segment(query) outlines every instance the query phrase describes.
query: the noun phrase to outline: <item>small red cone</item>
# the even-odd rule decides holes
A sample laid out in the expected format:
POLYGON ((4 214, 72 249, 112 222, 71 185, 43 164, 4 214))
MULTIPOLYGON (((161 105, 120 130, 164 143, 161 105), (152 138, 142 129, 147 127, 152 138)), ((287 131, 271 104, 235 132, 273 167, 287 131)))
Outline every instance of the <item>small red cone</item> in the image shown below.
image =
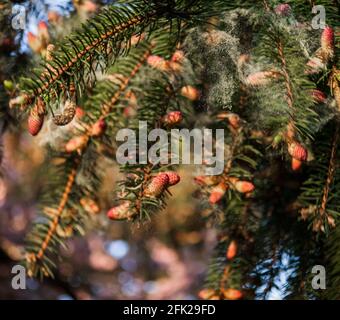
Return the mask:
POLYGON ((288 149, 288 153, 294 158, 301 161, 306 161, 308 156, 308 153, 306 149, 300 144, 296 142, 293 142, 289 144, 288 149))
POLYGON ((153 178, 146 188, 145 187, 144 194, 145 196, 156 197, 160 196, 164 191, 167 186, 168 186, 169 182, 169 178, 167 174, 165 173, 161 173, 159 174, 153 178))
POLYGON ((42 49, 42 43, 40 39, 35 35, 31 32, 28 32, 27 37, 29 47, 31 48, 33 52, 38 53, 40 53, 42 49))
POLYGON ((147 58, 147 62, 151 67, 161 71, 166 71, 169 69, 169 65, 167 61, 163 58, 159 56, 155 55, 152 55, 147 58))
POLYGON ((240 118, 237 114, 230 112, 223 112, 217 115, 217 119, 227 119, 229 123, 234 129, 238 129, 240 126, 240 118))
POLYGON ((192 101, 194 101, 198 100, 200 96, 200 92, 195 88, 192 86, 189 85, 187 86, 182 87, 181 91, 181 95, 192 101))
POLYGON ((234 258, 236 256, 237 252, 237 242, 234 240, 232 240, 229 245, 227 249, 226 256, 228 260, 230 260, 234 258))
POLYGON ((298 171, 302 166, 302 161, 298 160, 294 158, 292 158, 291 167, 293 171, 298 171))
POLYGON ((172 62, 181 63, 183 62, 185 55, 183 51, 181 50, 176 50, 172 56, 171 59, 172 62))
POLYGON ((179 183, 180 182, 180 178, 179 174, 173 171, 166 171, 168 172, 163 172, 168 176, 169 180, 169 183, 168 181, 169 186, 173 186, 179 183))
POLYGON ((331 27, 327 26, 323 31, 321 35, 321 47, 324 53, 325 52, 326 53, 328 57, 333 57, 335 48, 334 45, 334 31, 331 27))
POLYGON ((237 181, 235 184, 235 188, 238 192, 243 193, 248 193, 252 192, 255 188, 254 184, 248 181, 237 181))
POLYGON ((162 119, 162 123, 168 126, 173 126, 181 122, 183 118, 182 112, 180 111, 172 111, 165 115, 162 119))
POLYGON ((89 0, 85 0, 83 6, 82 10, 83 9, 86 12, 91 13, 96 12, 97 8, 97 4, 89 0))
POLYGON ((28 129, 29 133, 33 136, 37 135, 40 131, 43 125, 44 119, 45 109, 45 105, 44 101, 40 98, 38 98, 36 103, 32 109, 28 118, 28 129))
POLYGON ((327 97, 326 94, 321 91, 317 89, 314 89, 311 91, 311 95, 313 99, 316 103, 324 103, 327 101, 327 97))
POLYGON ((230 288, 223 290, 223 294, 225 298, 225 299, 232 300, 238 300, 242 298, 243 297, 243 293, 239 290, 230 288))
POLYGON ((75 115, 78 119, 82 118, 85 114, 85 113, 84 109, 79 106, 76 107, 75 115))
POLYGON ((205 289, 200 290, 198 294, 198 297, 201 299, 205 300, 209 299, 216 294, 215 290, 209 288, 205 288, 205 289))
POLYGON ((226 191, 228 188, 228 187, 223 181, 216 186, 212 188, 209 198, 209 202, 212 204, 214 204, 220 201, 226 192, 226 191))
POLYGON ((49 33, 47 23, 43 21, 40 21, 38 24, 38 38, 43 42, 44 46, 47 46, 50 36, 49 38, 49 33))
POLYGON ((132 212, 130 209, 130 202, 126 201, 123 202, 123 203, 110 209, 107 213, 108 218, 112 219, 113 220, 122 220, 127 219, 134 215, 135 214, 133 210, 132 212))
POLYGON ((104 119, 100 119, 95 123, 94 124, 91 129, 91 135, 96 137, 100 136, 105 132, 106 128, 106 123, 104 119))
POLYGON ((280 4, 276 6, 274 10, 277 15, 284 16, 288 16, 291 12, 291 8, 289 4, 280 4))
POLYGON ((258 71, 260 72, 256 72, 249 75, 248 76, 245 81, 247 85, 256 87, 257 86, 261 86, 265 85, 269 83, 274 79, 278 78, 280 75, 280 73, 275 71, 258 71))
POLYGON ((40 115, 35 112, 31 112, 31 113, 28 118, 28 129, 29 133, 33 136, 36 136, 40 131, 43 125, 44 120, 44 116, 42 115, 40 115))

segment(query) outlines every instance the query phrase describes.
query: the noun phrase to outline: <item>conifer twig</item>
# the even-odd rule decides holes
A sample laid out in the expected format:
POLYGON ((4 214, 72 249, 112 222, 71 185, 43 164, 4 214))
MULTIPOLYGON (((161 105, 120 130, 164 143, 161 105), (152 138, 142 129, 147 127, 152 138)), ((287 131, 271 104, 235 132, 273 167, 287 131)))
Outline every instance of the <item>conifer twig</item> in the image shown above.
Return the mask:
POLYGON ((77 157, 74 162, 74 167, 69 174, 65 188, 59 203, 57 210, 53 219, 51 223, 47 234, 44 240, 43 241, 39 251, 36 256, 37 259, 42 259, 42 258, 47 247, 48 246, 53 234, 56 230, 57 227, 61 216, 66 205, 73 187, 77 173, 78 168, 80 163, 80 159, 81 158, 77 157))
MULTIPOLYGON (((49 226, 47 233, 43 241, 37 254, 32 253, 28 253, 26 257, 29 262, 35 262, 43 259, 45 252, 56 230, 60 220, 60 218, 67 203, 69 199, 69 195, 71 194, 78 171, 80 165, 82 160, 82 155, 84 152, 76 157, 74 162, 74 166, 68 176, 67 182, 63 193, 59 202, 58 209, 54 213, 55 215, 49 226)), ((104 104, 101 113, 102 117, 106 116, 112 109, 128 86, 131 80, 137 73, 144 64, 147 59, 151 54, 152 44, 149 49, 145 53, 132 70, 130 74, 121 85, 110 101, 109 103, 104 104)), ((86 150, 90 141, 90 137, 91 133, 89 129, 85 134, 87 141, 82 150, 86 150)))
POLYGON ((286 88, 287 98, 288 99, 287 102, 290 108, 294 109, 294 103, 293 92, 291 83, 290 76, 287 69, 287 65, 285 57, 284 52, 283 46, 281 41, 279 40, 277 44, 278 53, 281 61, 282 70, 283 76, 284 74, 286 88))
POLYGON ((324 216, 326 211, 326 207, 328 199, 330 187, 333 181, 335 172, 336 162, 336 153, 338 145, 339 139, 339 125, 337 125, 334 136, 332 145, 331 152, 328 169, 327 177, 323 192, 323 195, 319 212, 319 214, 322 218, 324 216))

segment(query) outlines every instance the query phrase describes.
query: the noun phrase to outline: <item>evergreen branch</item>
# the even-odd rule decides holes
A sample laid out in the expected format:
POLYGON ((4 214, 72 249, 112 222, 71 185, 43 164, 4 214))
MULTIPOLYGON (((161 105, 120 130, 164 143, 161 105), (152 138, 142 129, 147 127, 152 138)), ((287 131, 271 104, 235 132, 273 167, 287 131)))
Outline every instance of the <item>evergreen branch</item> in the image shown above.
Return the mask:
POLYGON ((290 108, 294 108, 294 102, 292 86, 289 73, 288 74, 286 59, 284 53, 283 45, 281 41, 279 39, 277 42, 277 47, 279 56, 281 61, 282 67, 281 69, 285 79, 286 90, 287 94, 288 101, 287 102, 290 108))
POLYGON ((137 212, 140 212, 142 208, 142 203, 144 196, 144 191, 147 185, 150 181, 151 180, 152 166, 153 165, 149 164, 145 167, 147 168, 143 168, 144 175, 142 183, 136 200, 135 203, 135 207, 137 212))
POLYGON ((226 176, 227 177, 232 167, 233 162, 234 158, 234 155, 236 151, 237 147, 238 146, 240 142, 239 139, 237 139, 239 136, 239 131, 237 131, 237 132, 233 137, 228 161, 227 161, 224 169, 224 173, 226 176))
POLYGON ((149 36, 157 30, 171 30, 174 24, 180 32, 182 24, 196 22, 215 13, 214 6, 223 2, 214 0, 211 4, 211 8, 206 6, 205 1, 197 0, 188 3, 180 0, 172 1, 168 0, 163 2, 153 1, 134 0, 123 4, 116 3, 105 9, 92 19, 86 22, 78 32, 73 34, 65 42, 60 44, 59 49, 51 54, 52 58, 43 65, 43 70, 39 75, 22 79, 21 89, 22 93, 18 102, 23 107, 33 104, 35 99, 39 96, 48 104, 54 99, 51 91, 55 91, 54 95, 59 94, 68 88, 68 83, 73 79, 85 79, 85 81, 74 81, 78 87, 76 92, 81 93, 85 82, 95 81, 98 66, 103 72, 116 57, 128 52, 131 45, 130 40, 131 36, 147 31, 149 36))
POLYGON ((56 230, 57 226, 58 226, 61 215, 65 207, 68 200, 74 184, 77 173, 78 168, 80 164, 80 159, 77 157, 74 161, 74 167, 69 174, 65 188, 59 203, 57 210, 53 219, 50 224, 48 231, 44 240, 43 241, 38 253, 35 257, 30 257, 30 259, 37 259, 41 260, 42 259, 46 249, 49 244, 51 240, 52 236, 56 230))
MULTIPOLYGON (((135 6, 133 11, 138 12, 133 15, 125 9, 117 8, 112 8, 109 10, 105 10, 102 14, 98 16, 94 23, 101 24, 102 29, 102 33, 92 34, 91 35, 87 34, 89 30, 84 26, 83 34, 77 35, 75 39, 68 45, 78 49, 74 52, 77 54, 73 57, 66 55, 64 64, 56 52, 52 57, 57 60, 58 64, 51 62, 44 67, 47 69, 52 68, 53 74, 49 77, 47 76, 45 70, 37 80, 40 86, 33 88, 32 94, 26 94, 23 104, 31 104, 36 96, 40 96, 49 90, 54 83, 55 83, 65 75, 72 74, 73 68, 78 69, 75 71, 80 72, 76 65, 80 61, 85 57, 88 62, 96 52, 96 49, 107 50, 107 42, 112 39, 117 38, 121 33, 130 31, 131 29, 135 29, 144 22, 150 19, 155 15, 154 11, 148 12, 143 15, 137 14, 142 8, 135 6), (112 25, 108 29, 107 23, 112 22, 112 25), (113 23, 112 21, 120 21, 119 24, 113 23), (79 51, 78 47, 83 47, 83 49, 79 51)), ((62 53, 68 49, 62 47, 62 53)), ((110 50, 113 51, 113 46, 110 50)))
POLYGON ((122 82, 118 90, 112 98, 109 103, 104 103, 102 107, 102 112, 101 116, 104 117, 108 115, 112 109, 112 107, 116 104, 122 93, 123 92, 125 91, 129 84, 132 78, 137 74, 140 69, 144 64, 149 56, 151 55, 151 51, 154 46, 150 44, 150 47, 144 54, 140 60, 135 66, 128 77, 122 82))
POLYGON ((333 66, 332 71, 330 77, 330 83, 329 85, 331 89, 337 106, 338 112, 340 112, 340 84, 339 86, 340 80, 340 71, 337 70, 335 66, 333 66))
MULTIPOLYGON (((150 220, 150 215, 154 214, 165 207, 165 201, 167 193, 171 194, 168 188, 175 184, 162 183, 155 183, 155 181, 162 173, 164 176, 164 168, 169 168, 170 165, 155 164, 150 163, 148 158, 148 162, 144 165, 126 164, 119 167, 122 172, 127 173, 126 180, 120 181, 120 188, 117 194, 117 199, 121 204, 113 208, 108 212, 108 216, 114 220, 135 220, 139 218, 140 222, 146 218, 150 220), (154 182, 156 191, 149 188, 154 182), (123 206, 124 210, 120 210, 123 206)), ((146 121, 154 128, 160 125, 162 117, 165 116, 167 110, 171 104, 176 104, 176 91, 172 86, 168 79, 169 75, 164 74, 160 79, 151 81, 150 87, 145 89, 142 100, 140 101, 138 119, 146 121)), ((139 122, 134 122, 129 126, 137 131, 139 122)), ((178 178, 176 185, 179 181, 179 177, 175 172, 170 172, 178 178)), ((139 149, 138 142, 135 149, 139 149)), ((144 148, 141 152, 148 152, 144 148)), ((169 158, 171 162, 171 154, 168 154, 169 158)))
MULTIPOLYGON (((61 217, 68 202, 73 189, 75 185, 75 181, 86 150, 88 149, 90 143, 94 137, 91 138, 91 127, 87 123, 86 126, 87 130, 83 135, 85 143, 82 147, 82 151, 71 160, 73 164, 71 171, 68 175, 65 187, 56 210, 51 210, 53 217, 49 222, 48 228, 43 229, 45 235, 42 240, 37 242, 37 239, 31 238, 32 245, 40 243, 38 251, 36 248, 27 252, 26 256, 26 260, 29 267, 29 275, 32 276, 35 274, 35 267, 38 262, 42 265, 41 270, 43 275, 48 276, 52 274, 47 265, 43 263, 43 259, 50 261, 45 255, 45 253, 52 240, 56 241, 55 233, 60 222, 61 217)), ((109 102, 102 105, 100 116, 99 118, 107 116, 125 91, 130 83, 131 79, 135 77, 137 73, 151 54, 151 49, 154 45, 150 45, 143 55, 139 59, 127 78, 121 83, 118 89, 109 102)))
POLYGON ((333 139, 333 141, 331 149, 331 155, 330 157, 328 170, 326 182, 324 188, 323 193, 320 210, 318 211, 321 219, 324 215, 326 211, 326 207, 328 199, 330 189, 330 185, 331 185, 334 179, 334 176, 336 164, 336 154, 338 145, 339 137, 339 125, 337 125, 335 131, 333 139))
POLYGON ((340 294, 339 290, 340 284, 340 265, 339 261, 340 243, 340 224, 338 224, 334 230, 333 229, 326 241, 325 246, 325 257, 327 268, 326 266, 327 274, 327 290, 322 290, 323 292, 322 298, 326 300, 340 300, 340 294))
POLYGON ((227 264, 224 269, 221 278, 219 288, 219 294, 220 298, 223 298, 223 293, 226 287, 227 287, 227 283, 229 275, 230 269, 230 265, 227 264))
MULTIPOLYGON (((46 203, 29 236, 26 257, 29 275, 54 276, 50 268, 55 265, 51 256, 76 231, 82 232, 84 197, 97 194, 101 180, 97 168, 99 156, 106 155, 101 146, 116 147, 112 141, 115 131, 123 127, 133 129, 137 138, 140 121, 146 121, 151 130, 160 127, 168 129, 177 125, 181 120, 170 120, 169 111, 177 114, 187 110, 185 124, 209 123, 212 127, 228 126, 224 172, 217 176, 203 176, 203 193, 209 193, 208 221, 216 224, 219 231, 216 248, 207 280, 210 291, 208 298, 219 299, 266 298, 275 285, 277 277, 284 267, 289 271, 287 289, 294 298, 338 297, 339 277, 339 223, 329 238, 309 232, 308 223, 296 218, 299 208, 304 221, 306 210, 315 231, 324 230, 329 226, 335 227, 340 206, 339 135, 340 126, 337 112, 328 112, 336 105, 340 108, 340 79, 338 73, 337 48, 333 48, 332 32, 329 28, 321 39, 321 46, 330 59, 325 62, 316 55, 307 64, 322 65, 306 70, 308 52, 317 44, 307 23, 296 24, 295 12, 310 18, 313 4, 327 4, 331 16, 327 23, 338 23, 338 15, 333 12, 334 0, 290 0, 273 8, 277 1, 217 0, 118 0, 86 23, 56 50, 31 79, 23 79, 19 103, 26 107, 33 103, 44 101, 55 120, 54 107, 67 98, 75 104, 68 114, 72 121, 79 97, 84 97, 85 114, 62 133, 68 140, 63 151, 55 151, 61 162, 50 161, 51 169, 58 169, 57 174, 49 174, 47 180, 54 188, 42 195, 46 203), (331 277, 331 294, 316 292, 310 288, 310 267, 324 262, 331 277), (282 157, 286 151, 268 150, 267 145, 289 144, 288 152, 298 164, 307 159, 307 150, 297 142, 310 143, 312 138, 315 142, 308 163, 298 175, 299 166, 288 171, 282 157), (246 105, 234 98, 243 94, 237 83, 242 80, 255 91, 259 99, 246 105), (229 106, 237 113, 223 112, 218 115, 223 122, 211 120, 213 114, 200 111, 229 106), (261 53, 255 59, 265 70, 252 73, 248 52, 261 53), (95 125, 103 122, 106 129, 95 135, 95 125), (323 90, 328 84, 336 104, 323 90), (200 90, 188 85, 183 88, 183 83, 200 83, 200 90), (78 138, 82 143, 71 149, 69 143, 78 138), (148 61, 148 66, 140 77, 135 76, 148 61), (190 65, 186 50, 194 50, 190 65), (139 36, 135 50, 131 40, 139 36), (96 83, 97 74, 107 79, 96 83), (290 260, 289 266, 283 265, 286 257, 290 260), (193 33, 189 28, 201 24, 193 33), (162 36, 153 42, 155 33, 162 36), (175 45, 182 50, 174 53, 175 45), (197 108, 192 111, 192 100, 197 108), (316 82, 320 90, 314 90, 316 82)), ((126 178, 117 185, 117 206, 108 211, 110 219, 142 222, 165 207, 170 187, 179 181, 179 176, 162 163, 141 162, 136 157, 148 155, 149 145, 140 145, 136 140, 133 164, 121 165, 120 170, 126 178)), ((29 123, 40 120, 43 114, 37 109, 29 123)))
MULTIPOLYGON (((216 117, 220 119, 229 118, 229 122, 234 125, 228 125, 231 132, 231 141, 229 144, 228 157, 225 165, 223 174, 215 179, 214 184, 218 186, 215 190, 212 186, 209 201, 213 200, 212 196, 214 192, 221 192, 220 188, 221 182, 229 186, 226 193, 221 195, 219 204, 222 208, 218 217, 223 221, 218 223, 218 229, 222 231, 218 237, 218 243, 215 249, 215 255, 209 267, 209 271, 206 284, 207 292, 211 292, 211 297, 206 298, 221 299, 229 299, 233 300, 251 297, 254 293, 250 290, 252 280, 250 275, 251 269, 254 265, 243 260, 242 256, 247 255, 247 251, 253 252, 253 232, 250 228, 252 218, 248 214, 252 205, 252 199, 248 196, 243 198, 238 195, 243 190, 239 187, 238 192, 233 192, 229 189, 235 189, 236 184, 245 182, 236 177, 242 176, 248 178, 252 176, 249 169, 256 169, 257 161, 253 157, 257 157, 261 154, 253 145, 254 141, 250 142, 252 138, 249 139, 250 131, 247 124, 237 116, 237 122, 235 119, 236 114, 232 114, 227 112, 223 112, 216 117), (234 115, 234 121, 230 120, 230 115, 234 115), (236 245, 236 249, 232 247, 236 245)), ((244 98, 241 95, 239 105, 240 109, 243 109, 244 98)), ((203 290, 201 294, 206 294, 203 290)))
POLYGON ((313 167, 310 168, 308 177, 304 182, 301 188, 302 192, 299 197, 298 200, 302 207, 300 211, 302 219, 311 219, 313 224, 313 230, 317 232, 322 231, 328 233, 329 229, 335 226, 336 222, 335 218, 339 213, 339 200, 338 196, 339 176, 339 171, 337 170, 339 134, 339 125, 335 122, 329 129, 322 133, 321 137, 325 140, 318 142, 315 155, 316 159, 313 167))
POLYGON ((248 76, 248 85, 252 85, 259 88, 259 92, 255 92, 261 102, 261 106, 266 114, 264 125, 277 131, 279 126, 283 127, 279 132, 278 136, 289 144, 294 141, 312 139, 315 132, 320 125, 318 115, 315 108, 315 102, 311 97, 311 92, 315 87, 315 83, 311 81, 306 73, 306 61, 301 48, 301 44, 306 36, 306 30, 300 30, 297 32, 295 27, 273 13, 268 13, 268 17, 269 21, 263 24, 261 32, 262 36, 260 45, 255 48, 259 61, 265 64, 272 63, 273 67, 268 71, 256 72, 248 76), (278 99, 267 101, 266 98, 272 96, 274 91, 278 99), (279 87, 284 85, 284 91, 279 87), (298 132, 299 137, 295 137, 298 132))

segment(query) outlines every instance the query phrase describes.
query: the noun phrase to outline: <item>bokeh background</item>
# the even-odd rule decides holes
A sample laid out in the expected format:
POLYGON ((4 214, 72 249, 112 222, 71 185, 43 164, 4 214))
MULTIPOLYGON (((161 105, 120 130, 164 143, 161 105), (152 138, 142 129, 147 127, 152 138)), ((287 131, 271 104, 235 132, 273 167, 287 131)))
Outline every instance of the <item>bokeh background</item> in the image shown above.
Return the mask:
MULTIPOLYGON (((27 290, 13 290, 11 284, 13 274, 11 274, 12 267, 22 259, 24 241, 31 222, 35 218, 37 201, 44 182, 44 166, 45 150, 25 132, 6 132, 3 137, 3 175, 0 180, 0 299, 196 299, 199 290, 203 283, 208 261, 215 243, 215 234, 213 226, 207 226, 198 209, 199 199, 196 198, 191 168, 185 167, 180 171, 182 182, 172 190, 173 194, 166 209, 149 222, 139 225, 133 225, 127 222, 118 222, 108 221, 104 211, 89 221, 85 236, 67 240, 67 248, 60 251, 62 259, 54 279, 46 279, 42 282, 31 279, 27 279, 27 290)), ((111 164, 104 167, 107 172, 107 177, 103 189, 101 201, 103 205, 110 202, 110 192, 119 176, 116 168, 111 164)))
MULTIPOLYGON (((37 204, 43 188, 46 183, 46 150, 43 146, 41 139, 33 139, 21 126, 20 119, 15 120, 4 117, 0 127, 5 129, 2 136, 2 158, 0 184, 0 299, 196 299, 198 290, 203 284, 209 258, 213 250, 215 239, 214 229, 208 227, 196 209, 199 202, 194 196, 195 190, 191 168, 185 168, 181 171, 182 181, 173 191, 174 195, 170 201, 167 209, 150 221, 141 225, 133 225, 127 222, 109 222, 103 210, 89 221, 84 237, 72 238, 66 241, 67 249, 61 249, 60 253, 61 261, 54 279, 46 279, 42 282, 28 278, 26 290, 14 290, 11 285, 12 277, 11 271, 13 266, 21 262, 26 235, 36 214, 37 204)), ((6 1, 1 5, 0 58, 0 80, 14 80, 29 65, 33 65, 39 61, 39 56, 32 51, 28 39, 28 32, 36 34, 39 22, 43 21, 50 26, 52 39, 62 38, 100 7, 112 1, 45 0, 23 1, 6 1), (24 8, 24 28, 16 30, 12 27, 13 12, 18 12, 24 8), (19 5, 19 10, 12 9, 19 5)), ((112 203, 115 182, 120 178, 116 166, 103 160, 102 169, 106 171, 106 179, 99 201, 102 208, 108 208, 112 203)), ((1 111, 7 108, 9 97, 0 93, 1 111)))

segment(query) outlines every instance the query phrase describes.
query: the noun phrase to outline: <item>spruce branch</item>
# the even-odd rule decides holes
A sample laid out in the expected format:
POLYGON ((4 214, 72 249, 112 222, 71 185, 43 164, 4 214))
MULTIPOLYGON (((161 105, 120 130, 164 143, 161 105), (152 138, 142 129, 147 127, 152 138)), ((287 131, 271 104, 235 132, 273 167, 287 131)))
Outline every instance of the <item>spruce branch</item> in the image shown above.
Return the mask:
MULTIPOLYGON (((59 203, 56 209, 47 209, 47 215, 50 219, 47 227, 43 227, 37 224, 28 237, 29 244, 27 248, 26 260, 30 276, 35 276, 40 273, 40 276, 53 276, 51 269, 55 264, 46 255, 46 251, 50 251, 49 246, 54 246, 62 241, 56 234, 57 229, 60 224, 62 216, 67 205, 72 206, 69 200, 75 186, 76 178, 79 172, 80 167, 87 149, 89 149, 91 143, 97 136, 93 136, 91 128, 99 119, 94 119, 92 123, 83 125, 86 129, 81 136, 84 142, 80 147, 79 152, 69 158, 71 165, 71 169, 67 177, 64 190, 60 197, 59 203)), ((151 54, 151 50, 154 45, 149 45, 137 62, 128 76, 123 80, 115 93, 109 102, 105 102, 100 109, 99 118, 103 118, 110 113, 129 85, 131 81, 144 64, 147 59, 151 54)), ((95 177, 91 178, 95 180, 95 177)))
POLYGON ((51 104, 60 94, 67 90, 71 80, 77 87, 77 94, 80 95, 86 85, 95 80, 98 69, 104 72, 114 61, 117 57, 128 53, 131 45, 131 37, 146 32, 149 36, 157 30, 166 30, 171 31, 174 26, 180 31, 182 24, 196 23, 205 17, 216 13, 213 6, 221 5, 222 1, 213 1, 209 10, 204 1, 199 0, 190 2, 180 1, 150 1, 136 0, 123 4, 114 4, 102 10, 97 16, 83 24, 82 29, 72 35, 64 42, 58 45, 59 49, 51 53, 52 61, 46 61, 42 67, 42 72, 33 72, 33 77, 23 78, 21 86, 22 93, 19 99, 12 102, 18 104, 23 108, 34 103, 36 97, 41 96, 47 104, 51 104))
POLYGON ((131 72, 129 76, 121 83, 119 88, 118 90, 109 102, 110 103, 104 103, 102 107, 102 112, 101 116, 104 117, 108 115, 120 97, 122 93, 126 90, 132 78, 136 77, 135 76, 147 60, 150 55, 151 55, 152 49, 155 45, 150 45, 149 48, 144 54, 131 72))
POLYGON ((335 131, 331 148, 331 152, 328 169, 326 182, 325 183, 321 204, 319 212, 320 218, 322 219, 326 212, 326 207, 328 199, 330 189, 330 185, 331 185, 334 179, 334 175, 336 166, 336 156, 339 139, 339 125, 337 125, 335 131))
MULTIPOLYGON (((59 223, 60 217, 65 207, 68 200, 74 184, 77 172, 80 162, 79 156, 74 161, 74 167, 68 175, 67 182, 59 203, 56 211, 53 213, 54 217, 50 223, 48 231, 45 238, 43 240, 40 248, 37 254, 27 253, 26 258, 28 262, 35 262, 42 259, 55 231, 59 223)), ((30 273, 29 276, 33 276, 30 273)))
POLYGON ((294 109, 294 100, 292 86, 289 73, 288 74, 286 59, 284 53, 283 45, 281 40, 279 39, 278 38, 277 44, 277 48, 278 52, 281 62, 282 68, 282 72, 284 76, 286 89, 287 97, 287 102, 290 108, 294 109))
MULTIPOLYGON (((114 220, 128 220, 133 221, 137 220, 142 221, 146 219, 151 220, 151 214, 155 214, 165 207, 167 195, 170 194, 169 188, 179 182, 180 178, 178 174, 173 171, 164 171, 172 165, 163 165, 159 163, 150 163, 149 158, 145 165, 126 164, 120 166, 120 171, 126 174, 126 179, 119 182, 120 188, 116 193, 117 195, 116 199, 120 204, 111 208, 108 213, 108 217, 114 220), (175 181, 171 183, 170 177, 174 177, 175 181)), ((164 129, 171 130, 161 120, 168 114, 166 110, 171 109, 172 105, 177 105, 177 96, 179 88, 175 88, 170 81, 172 77, 172 73, 165 73, 158 79, 152 80, 149 87, 143 92, 138 111, 138 120, 145 120, 151 128, 156 128, 161 125, 164 129)), ((130 127, 137 131, 139 122, 132 120, 130 127)), ((144 149, 140 151, 140 147, 137 142, 136 151, 146 152, 144 149)), ((167 153, 168 159, 171 164, 171 154, 167 153)))
POLYGON ((339 184, 339 173, 337 169, 338 157, 339 129, 339 125, 335 121, 328 130, 321 135, 325 139, 330 139, 326 142, 319 142, 316 151, 316 158, 314 166, 310 170, 308 177, 304 182, 302 188, 302 192, 298 199, 302 206, 300 212, 303 220, 311 219, 313 230, 317 232, 322 231, 328 234, 330 229, 335 227, 337 219, 337 215, 339 215, 339 208, 338 193, 337 189, 339 184))
POLYGON ((326 241, 325 246, 325 259, 328 266, 329 266, 327 276, 327 290, 323 290, 324 292, 322 298, 326 300, 339 300, 340 296, 339 290, 340 284, 340 266, 339 262, 340 242, 340 224, 338 224, 334 230, 333 229, 326 241))
MULTIPOLYGON (((34 84, 30 91, 24 94, 23 105, 31 104, 36 97, 48 93, 59 80, 63 83, 76 74, 82 73, 86 75, 84 68, 91 65, 95 57, 102 55, 107 58, 105 51, 109 51, 111 55, 116 50, 113 45, 108 48, 110 42, 113 38, 117 43, 122 41, 117 37, 123 33, 126 37, 136 31, 137 27, 155 15, 155 11, 147 12, 143 15, 138 14, 143 10, 139 4, 128 9, 126 8, 117 7, 106 9, 92 21, 88 22, 96 31, 91 31, 85 24, 83 32, 69 38, 70 43, 61 46, 60 52, 52 53, 53 60, 45 65, 46 70, 38 78, 34 80, 34 84)), ((89 72, 94 72, 90 66, 89 72)))

